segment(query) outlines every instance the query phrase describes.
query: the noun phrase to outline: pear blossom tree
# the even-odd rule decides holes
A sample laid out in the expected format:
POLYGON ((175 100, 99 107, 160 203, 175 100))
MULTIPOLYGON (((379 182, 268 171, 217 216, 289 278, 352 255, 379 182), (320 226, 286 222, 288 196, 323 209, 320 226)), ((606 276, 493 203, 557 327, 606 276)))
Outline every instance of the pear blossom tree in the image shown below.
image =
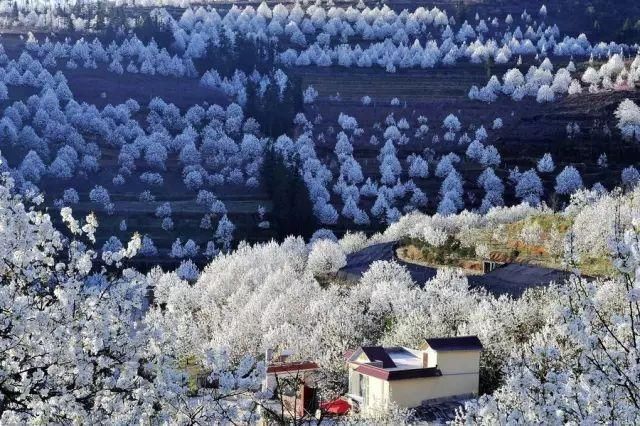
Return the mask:
POLYGON ((325 238, 325 239, 318 240, 313 244, 307 260, 307 264, 310 271, 317 274, 323 274, 334 273, 346 265, 346 257, 344 251, 338 243, 325 238))
POLYGON ((566 166, 556 177, 555 191, 560 194, 565 194, 569 195, 579 189, 583 187, 583 182, 579 172, 575 167, 571 166, 566 166))
POLYGON ((541 173, 550 173, 554 171, 555 169, 555 165, 553 161, 552 157, 550 153, 545 153, 542 158, 538 161, 537 166, 537 170, 541 173))
POLYGON ((111 201, 109 193, 107 189, 101 186, 97 185, 89 192, 89 199, 93 202, 101 205, 106 210, 108 214, 113 214, 114 210, 114 205, 111 201))
POLYGON ((627 188, 633 188, 640 183, 640 172, 636 168, 632 166, 628 166, 622 170, 621 175, 621 181, 623 185, 627 188))
POLYGON ((313 104, 317 98, 318 96, 318 91, 312 86, 308 86, 305 90, 303 94, 303 99, 305 104, 313 104))
POLYGON ((227 251, 231 248, 231 244, 233 240, 233 233, 235 229, 235 225, 229 220, 225 213, 220 220, 218 224, 216 229, 215 236, 216 241, 221 248, 225 251, 227 251))
POLYGON ((479 424, 491 424, 516 420, 526 422, 554 422, 565 423, 586 421, 632 423, 638 421, 637 401, 639 396, 637 382, 632 372, 637 368, 638 356, 637 340, 639 312, 636 305, 638 250, 638 235, 634 225, 625 230, 611 243, 614 262, 618 275, 601 279, 594 285, 584 278, 573 276, 559 289, 557 307, 570 305, 571 309, 556 309, 544 323, 542 330, 531 338, 531 343, 509 359, 505 369, 506 379, 503 386, 491 395, 486 395, 466 405, 464 412, 459 413, 457 421, 479 424))
MULTIPOLYGON (((218 350, 215 362, 200 354, 207 377, 228 377, 216 388, 201 388, 195 393, 190 389, 188 375, 179 362, 180 356, 172 342, 176 340, 177 331, 158 307, 150 306, 144 310, 148 285, 156 280, 131 270, 124 271, 119 265, 136 254, 141 246, 138 235, 127 243, 102 254, 103 268, 110 268, 108 275, 95 263, 97 255, 93 247, 97 222, 92 214, 81 221, 73 217, 71 209, 65 206, 60 213, 72 239, 67 239, 54 228, 51 217, 32 207, 29 201, 15 194, 12 180, 4 180, 0 188, 0 203, 4 225, 0 230, 0 273, 3 283, 0 289, 2 328, 0 343, 4 349, 0 363, 5 374, 0 388, 3 398, 1 417, 3 423, 18 424, 33 421, 34 417, 46 422, 75 422, 103 423, 116 420, 128 423, 144 418, 154 421, 178 422, 187 417, 206 422, 218 422, 232 419, 245 421, 255 416, 252 410, 243 410, 232 400, 243 394, 251 399, 259 390, 265 367, 249 358, 234 367, 222 352, 218 350)), ((34 201, 39 204, 43 198, 34 197, 34 201)))
POLYGON ((461 128, 461 124, 458 118, 454 114, 449 114, 443 121, 443 126, 447 131, 444 137, 445 141, 450 141, 454 140, 456 134, 461 128))
POLYGON ((38 183, 43 176, 46 172, 46 166, 36 152, 31 149, 26 156, 25 156, 20 165, 20 171, 25 179, 32 181, 34 183, 38 183))
POLYGON ((522 201, 528 203, 533 206, 537 206, 541 202, 541 198, 544 193, 544 189, 541 180, 533 168, 520 174, 517 178, 515 190, 516 197, 522 201))
POLYGON ((614 114, 618 121, 617 126, 625 140, 635 140, 640 142, 640 108, 632 101, 628 99, 624 99, 618 106, 614 114))

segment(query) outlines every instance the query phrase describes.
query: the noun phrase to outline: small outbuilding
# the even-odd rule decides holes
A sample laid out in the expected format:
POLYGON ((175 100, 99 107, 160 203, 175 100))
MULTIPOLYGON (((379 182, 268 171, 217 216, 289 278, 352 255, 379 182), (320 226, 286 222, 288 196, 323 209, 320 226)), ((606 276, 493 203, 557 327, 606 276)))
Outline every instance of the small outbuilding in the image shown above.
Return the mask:
POLYGON ((263 381, 263 391, 268 391, 273 393, 275 399, 279 400, 288 413, 298 418, 313 414, 317 408, 317 393, 316 374, 319 369, 318 364, 311 360, 294 360, 292 351, 284 351, 278 355, 268 350, 265 356, 266 364, 266 375, 263 381))

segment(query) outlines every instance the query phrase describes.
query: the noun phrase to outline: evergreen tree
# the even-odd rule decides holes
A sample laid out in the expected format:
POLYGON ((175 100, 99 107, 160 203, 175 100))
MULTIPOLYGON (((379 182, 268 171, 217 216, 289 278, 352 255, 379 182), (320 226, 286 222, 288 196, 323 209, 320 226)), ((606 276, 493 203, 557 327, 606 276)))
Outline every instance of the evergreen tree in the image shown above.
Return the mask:
POLYGON ((265 154, 265 159, 263 167, 263 180, 272 199, 273 207, 272 217, 280 239, 292 235, 300 235, 306 238, 310 237, 316 228, 316 224, 308 190, 302 178, 298 172, 297 159, 293 159, 288 165, 282 157, 274 151, 273 147, 269 147, 265 154))

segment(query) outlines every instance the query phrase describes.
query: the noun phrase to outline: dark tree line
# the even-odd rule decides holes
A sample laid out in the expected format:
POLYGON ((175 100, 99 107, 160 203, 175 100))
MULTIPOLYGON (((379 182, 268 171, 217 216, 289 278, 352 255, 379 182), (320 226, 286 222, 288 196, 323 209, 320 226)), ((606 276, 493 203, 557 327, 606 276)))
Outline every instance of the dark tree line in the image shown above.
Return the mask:
POLYGON ((236 70, 240 70, 247 74, 251 74, 255 69, 263 75, 269 72, 275 67, 276 47, 273 43, 258 40, 256 41, 250 40, 239 34, 236 35, 233 41, 223 32, 220 35, 220 41, 218 46, 208 46, 206 54, 203 58, 197 59, 195 62, 197 69, 204 71, 213 68, 223 77, 230 77, 236 70))
POLYGON ((256 84, 250 81, 247 85, 247 102, 245 108, 245 112, 247 116, 254 117, 261 125, 261 129, 264 134, 275 138, 279 136, 290 132, 293 126, 293 121, 297 113, 303 110, 303 103, 301 82, 298 77, 290 75, 288 83, 281 99, 278 86, 273 82, 267 88, 262 97, 258 95, 258 88, 256 84))
POLYGON ((313 213, 313 209, 308 190, 298 170, 296 158, 290 165, 270 146, 266 153, 262 171, 264 183, 272 199, 273 207, 272 216, 279 238, 284 238, 291 235, 298 235, 308 238, 312 235, 316 228, 316 221, 313 213))

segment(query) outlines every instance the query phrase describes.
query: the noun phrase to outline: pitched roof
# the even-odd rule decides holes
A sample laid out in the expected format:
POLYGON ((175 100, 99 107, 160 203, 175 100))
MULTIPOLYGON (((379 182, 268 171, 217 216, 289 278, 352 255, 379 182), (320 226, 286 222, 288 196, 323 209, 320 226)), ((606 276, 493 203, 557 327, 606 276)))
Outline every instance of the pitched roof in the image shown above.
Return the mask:
POLYGON ((483 346, 477 336, 461 336, 459 337, 435 338, 430 338, 426 339, 426 343, 433 349, 437 351, 472 350, 482 350, 483 346))
POLYGON ((363 364, 359 366, 354 370, 362 374, 388 381, 420 378, 433 377, 437 377, 442 375, 441 371, 436 367, 408 369, 390 370, 371 365, 363 364))
POLYGON ((267 366, 267 374, 289 373, 294 372, 299 372, 307 370, 315 370, 319 368, 318 364, 312 361, 300 361, 298 362, 291 362, 271 364, 267 366))
POLYGON ((382 362, 382 368, 392 368, 396 367, 396 365, 391 358, 387 352, 383 347, 379 346, 370 346, 364 347, 360 347, 363 352, 371 362, 382 362))

